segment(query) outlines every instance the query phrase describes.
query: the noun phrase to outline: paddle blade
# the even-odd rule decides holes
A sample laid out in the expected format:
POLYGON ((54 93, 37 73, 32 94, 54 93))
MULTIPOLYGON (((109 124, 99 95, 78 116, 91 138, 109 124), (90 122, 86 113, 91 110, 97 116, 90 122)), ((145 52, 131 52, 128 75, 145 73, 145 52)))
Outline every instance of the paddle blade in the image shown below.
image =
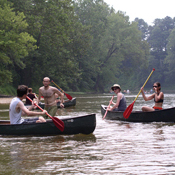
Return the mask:
POLYGON ((69 94, 65 93, 64 93, 69 100, 72 100, 72 98, 69 94))
POLYGON ((64 122, 56 117, 54 117, 50 118, 52 119, 55 125, 59 130, 63 132, 64 130, 64 122))
POLYGON ((126 109, 123 114, 124 118, 127 119, 128 119, 132 111, 135 101, 132 101, 134 102, 130 104, 126 109))
MULTIPOLYGON (((46 115, 50 117, 54 123, 57 128, 61 131, 63 132, 64 130, 64 122, 61 120, 55 117, 50 116, 47 112, 46 115)), ((43 110, 40 106, 35 103, 33 104, 38 107, 42 112, 43 110)), ((33 102, 27 95, 26 99, 27 98, 32 102, 33 102)))

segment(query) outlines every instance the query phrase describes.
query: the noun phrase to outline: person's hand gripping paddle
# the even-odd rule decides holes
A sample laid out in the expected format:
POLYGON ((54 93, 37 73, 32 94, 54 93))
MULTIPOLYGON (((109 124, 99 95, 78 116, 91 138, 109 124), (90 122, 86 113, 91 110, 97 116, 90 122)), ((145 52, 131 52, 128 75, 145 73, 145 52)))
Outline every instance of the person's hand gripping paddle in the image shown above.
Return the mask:
POLYGON ((110 101, 105 113, 103 119, 106 117, 108 110, 107 110, 110 106, 113 100, 114 96, 115 95, 113 95, 110 101))
MULTIPOLYGON (((56 117, 53 117, 47 113, 45 114, 53 120, 53 122, 58 129, 63 132, 64 130, 64 122, 56 117)), ((35 103, 33 104, 36 105, 42 112, 43 110, 40 106, 35 103)), ((32 102, 33 102, 27 95, 26 98, 27 98, 32 102)))
MULTIPOLYGON (((129 118, 129 117, 131 113, 135 102, 141 92, 141 90, 140 90, 137 96, 133 102, 133 103, 130 104, 126 109, 123 114, 123 115, 125 119, 129 118)), ((142 87, 144 87, 151 76, 154 71, 155 71, 154 67, 147 79, 142 87)))

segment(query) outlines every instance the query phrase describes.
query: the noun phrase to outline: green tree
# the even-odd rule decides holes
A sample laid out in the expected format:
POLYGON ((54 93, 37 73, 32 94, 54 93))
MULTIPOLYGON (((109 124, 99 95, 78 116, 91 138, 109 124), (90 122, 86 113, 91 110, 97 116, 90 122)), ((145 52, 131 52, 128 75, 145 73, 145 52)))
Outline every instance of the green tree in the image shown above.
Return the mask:
POLYGON ((0 66, 0 83, 11 82, 12 82, 12 73, 11 69, 15 66, 21 68, 22 70, 25 66, 24 61, 25 57, 29 54, 29 52, 35 49, 36 47, 34 44, 36 41, 33 37, 26 32, 26 29, 28 25, 25 19, 25 18, 24 14, 19 12, 15 13, 13 8, 11 8, 11 4, 6 1, 2 1, 0 4, 0 56, 0 61, 1 59, 0 66))
POLYGON ((150 45, 151 49, 150 50, 150 54, 151 56, 149 60, 149 65, 155 68, 156 69, 155 74, 156 75, 152 78, 153 80, 156 76, 155 81, 159 81, 163 84, 165 83, 166 75, 164 74, 167 70, 167 68, 165 64, 164 66, 164 61, 167 56, 167 50, 168 38, 172 29, 174 28, 174 24, 175 24, 173 19, 169 17, 165 17, 164 19, 155 19, 154 24, 154 26, 150 26, 149 29, 149 36, 147 40, 150 45))
POLYGON ((148 34, 149 28, 148 30, 148 25, 143 19, 135 18, 135 20, 134 21, 138 23, 138 28, 142 33, 142 38, 143 40, 147 40, 148 34))
POLYGON ((108 26, 106 30, 105 34, 102 40, 101 41, 101 55, 102 55, 99 61, 101 62, 100 66, 101 73, 98 80, 99 80, 99 84, 95 85, 99 87, 99 89, 102 84, 102 83, 107 85, 110 83, 114 82, 118 82, 120 81, 120 77, 123 73, 129 80, 129 75, 136 70, 133 69, 133 67, 137 67, 139 66, 140 68, 147 65, 147 60, 146 62, 147 57, 149 54, 149 48, 148 44, 144 41, 142 41, 141 34, 142 33, 138 30, 137 23, 134 22, 132 23, 129 22, 129 17, 124 14, 121 12, 111 14, 108 18, 108 26))
POLYGON ((167 51, 167 56, 164 62, 166 65, 167 63, 168 71, 166 73, 166 83, 169 84, 173 84, 171 83, 175 84, 175 83, 173 83, 175 79, 174 75, 175 73, 175 68, 174 70, 175 64, 175 27, 171 32, 168 38, 167 51))
POLYGON ((72 1, 70 0, 57 1, 57 0, 42 1, 36 0, 32 1, 32 5, 30 0, 22 1, 24 0, 14 1, 16 0, 11 0, 14 4, 14 8, 18 11, 22 11, 26 14, 26 19, 29 24, 28 28, 28 32, 32 34, 37 41, 37 48, 34 52, 30 52, 30 55, 26 59, 26 68, 20 72, 21 77, 23 83, 32 86, 37 86, 41 85, 42 80, 44 76, 48 76, 56 82, 63 88, 66 90, 70 89, 74 90, 78 90, 77 82, 81 82, 81 71, 78 62, 82 55, 86 54, 86 49, 90 46, 89 42, 91 37, 89 36, 88 27, 82 25, 78 20, 78 18, 73 9, 72 1))
POLYGON ((82 72, 83 82, 86 88, 92 89, 92 87, 96 91, 104 92, 105 88, 109 87, 112 83, 118 81, 121 74, 125 74, 126 77, 133 70, 133 66, 137 66, 144 62, 145 66, 147 62, 146 60, 149 53, 149 49, 148 44, 144 41, 142 41, 141 32, 138 30, 137 23, 130 24, 129 17, 122 12, 115 12, 113 8, 110 9, 108 5, 104 1, 100 0, 92 1, 94 0, 85 0, 83 1, 76 1, 75 7, 75 11, 78 15, 80 20, 83 25, 90 26, 89 32, 93 38, 92 43, 92 48, 88 50, 88 54, 81 59, 80 66, 82 68, 82 72))
POLYGON ((99 66, 99 57, 101 57, 100 48, 100 42, 104 35, 105 30, 107 26, 107 16, 114 10, 109 8, 107 4, 102 0, 86 0, 82 1, 80 0, 76 0, 74 4, 74 9, 79 18, 79 20, 82 24, 83 25, 88 27, 89 29, 89 33, 92 38, 89 49, 88 50, 86 55, 80 55, 78 62, 79 63, 79 67, 82 73, 81 77, 83 81, 79 82, 79 85, 81 89, 86 89, 86 90, 95 88, 95 85, 98 78, 98 72, 100 71, 99 66))

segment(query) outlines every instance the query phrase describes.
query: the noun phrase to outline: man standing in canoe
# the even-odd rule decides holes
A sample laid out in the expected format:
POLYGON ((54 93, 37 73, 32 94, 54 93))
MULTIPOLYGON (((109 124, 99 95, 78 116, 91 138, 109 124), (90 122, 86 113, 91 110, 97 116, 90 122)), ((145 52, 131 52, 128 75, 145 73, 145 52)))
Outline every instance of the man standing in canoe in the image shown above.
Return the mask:
POLYGON ((47 111, 40 112, 30 111, 34 106, 34 105, 31 106, 27 109, 22 101, 24 99, 26 99, 28 88, 26 85, 19 85, 17 89, 17 97, 13 98, 10 104, 9 113, 10 119, 10 123, 13 124, 33 123, 43 122, 47 122, 46 121, 42 116, 38 117, 26 119, 21 118, 22 115, 34 116, 39 115, 44 115, 47 111))
POLYGON ((50 79, 49 77, 45 77, 43 80, 43 85, 45 86, 40 87, 39 90, 39 96, 37 102, 39 103, 42 95, 44 97, 45 107, 44 109, 48 111, 47 112, 52 116, 55 116, 57 111, 57 105, 55 95, 56 94, 61 97, 60 107, 62 108, 64 107, 63 102, 64 95, 60 92, 57 88, 50 86, 50 79))

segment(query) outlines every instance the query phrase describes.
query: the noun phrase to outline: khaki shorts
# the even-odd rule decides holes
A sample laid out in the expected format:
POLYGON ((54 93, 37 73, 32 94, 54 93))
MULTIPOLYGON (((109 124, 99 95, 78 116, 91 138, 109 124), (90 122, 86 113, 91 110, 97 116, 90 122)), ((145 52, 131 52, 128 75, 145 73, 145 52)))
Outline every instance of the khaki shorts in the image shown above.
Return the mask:
MULTIPOLYGON (((52 106, 50 107, 46 107, 43 109, 47 110, 48 114, 50 114, 52 117, 56 115, 57 109, 58 109, 57 106, 52 106)), ((48 118, 48 116, 46 114, 42 117, 48 118)))

